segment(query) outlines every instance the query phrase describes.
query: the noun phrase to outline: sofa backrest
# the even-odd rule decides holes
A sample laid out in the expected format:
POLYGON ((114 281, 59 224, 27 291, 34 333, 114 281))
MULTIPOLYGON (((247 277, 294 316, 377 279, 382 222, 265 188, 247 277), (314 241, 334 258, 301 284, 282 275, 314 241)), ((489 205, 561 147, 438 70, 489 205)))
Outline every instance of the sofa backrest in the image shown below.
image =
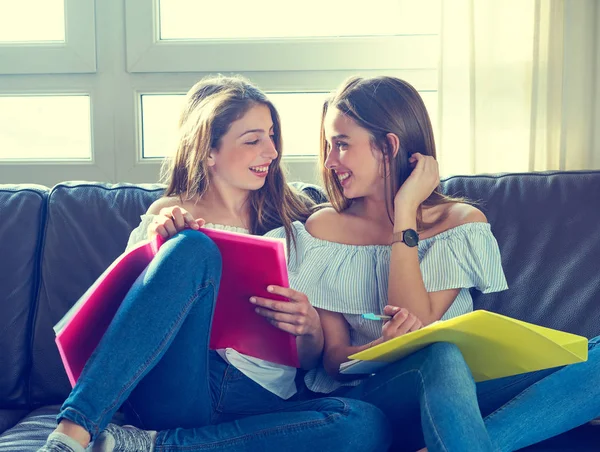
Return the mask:
MULTIPOLYGON (((62 183, 50 190, 43 187, 0 186, 0 350, 0 408, 25 407, 61 403, 71 390, 55 345, 53 326, 94 281, 123 250, 131 230, 139 224, 139 216, 162 194, 163 186, 157 185, 62 183)), ((504 267, 510 289, 502 293, 483 295, 475 293, 475 307, 501 313, 528 321, 589 336, 600 335, 600 171, 588 172, 452 177, 442 183, 445 193, 467 197, 476 202, 486 214, 499 243, 504 267)))
POLYGON ((28 406, 27 388, 31 351, 31 333, 35 302, 38 289, 39 257, 41 246, 41 231, 45 217, 46 199, 48 191, 46 187, 31 185, 2 185, 0 189, 0 408, 24 408, 28 406))
POLYGON ((510 289, 506 291, 487 295, 475 294, 475 308, 489 310, 548 327, 560 329, 590 337, 600 335, 600 171, 578 172, 510 174, 495 176, 450 177, 443 185, 446 193, 466 197, 477 202, 486 215, 500 246, 504 269, 510 289))
POLYGON ((41 258, 40 292, 33 330, 34 335, 30 381, 30 395, 32 406, 62 402, 71 389, 55 344, 53 327, 96 279, 124 250, 130 233, 140 222, 140 215, 144 213, 152 202, 162 194, 163 187, 156 184, 138 185, 118 184, 62 183, 52 189, 48 197, 47 219, 44 232, 44 246, 41 258))

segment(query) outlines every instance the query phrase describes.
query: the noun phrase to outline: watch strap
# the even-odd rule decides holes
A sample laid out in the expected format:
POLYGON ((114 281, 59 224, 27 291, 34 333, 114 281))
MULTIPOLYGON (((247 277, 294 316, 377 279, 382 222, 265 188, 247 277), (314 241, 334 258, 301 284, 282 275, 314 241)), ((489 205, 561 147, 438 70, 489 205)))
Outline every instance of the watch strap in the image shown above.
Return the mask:
POLYGON ((397 232, 393 233, 392 240, 392 244, 399 242, 405 243, 404 242, 403 237, 404 231, 399 231, 401 232, 397 232))

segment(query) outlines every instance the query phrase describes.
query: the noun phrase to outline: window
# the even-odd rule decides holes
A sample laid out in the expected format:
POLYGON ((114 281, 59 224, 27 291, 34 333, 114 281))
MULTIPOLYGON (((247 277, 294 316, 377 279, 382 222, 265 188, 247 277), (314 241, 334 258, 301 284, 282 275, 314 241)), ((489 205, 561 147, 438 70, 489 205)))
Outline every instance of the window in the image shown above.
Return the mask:
MULTIPOLYGON (((430 113, 442 160, 441 167, 445 174, 497 169, 496 163, 481 167, 482 158, 475 161, 475 147, 491 137, 479 116, 490 105, 506 105, 500 92, 490 76, 486 61, 495 61, 496 72, 527 83, 514 85, 513 100, 519 97, 526 108, 533 99, 522 91, 530 81, 527 59, 514 66, 512 57, 504 60, 505 40, 493 38, 511 32, 498 24, 513 23, 483 19, 479 14, 488 10, 492 19, 501 1, 486 9, 474 1, 414 0, 311 0, 293 2, 278 0, 230 1, 181 0, 0 0, 0 181, 7 183, 31 182, 51 185, 60 181, 77 179, 117 182, 156 182, 162 157, 174 149, 181 97, 198 80, 213 73, 242 74, 269 94, 282 116, 285 162, 292 180, 315 181, 320 110, 323 97, 349 76, 392 75, 410 82, 421 94, 430 113), (472 59, 474 49, 491 48, 493 52, 474 52, 483 58, 472 59), (494 31, 476 39, 492 23, 494 31)), ((568 2, 563 11, 549 16, 566 31, 555 39, 575 45, 593 29, 592 16, 577 2, 568 2)), ((524 115, 526 122, 536 121, 540 125, 536 147, 543 149, 552 137, 544 135, 543 122, 554 117, 524 115)), ((563 102, 540 94, 558 80, 539 72, 538 102, 563 102)), ((593 48, 564 54, 572 61, 592 61, 593 48)), ((495 122, 490 130, 509 129, 504 122, 495 122)), ((581 133, 570 133, 561 143, 577 140, 581 133)), ((531 33, 536 22, 530 20, 521 35, 531 33)), ((580 92, 589 91, 586 84, 570 83, 580 92)), ((543 61, 545 40, 540 39, 539 62, 543 61)), ((522 149, 529 149, 532 140, 521 140, 522 149)), ((513 114, 513 124, 525 123, 513 114)), ((507 17, 515 11, 502 7, 507 17)))
POLYGON ((276 0, 232 0, 228 2, 200 2, 196 0, 159 0, 158 16, 159 20, 159 40, 166 40, 261 39, 323 37, 387 36, 415 34, 438 34, 438 25, 432 16, 431 1, 408 2, 400 0, 375 0, 371 8, 353 7, 352 3, 345 0, 305 0, 290 7, 289 3, 276 0), (210 20, 210 18, 220 18, 223 20, 210 20))
POLYGON ((155 95, 150 94, 141 96, 141 133, 142 137, 141 142, 141 154, 143 159, 153 159, 162 158, 169 155, 174 152, 177 141, 177 127, 179 116, 183 107, 184 98, 184 94, 164 95, 155 95))
POLYGON ((298 4, 273 0, 214 2, 201 2, 193 0, 128 0, 126 13, 127 37, 127 63, 129 72, 301 71, 320 70, 375 70, 436 68, 438 61, 440 0, 372 0, 368 8, 342 0, 307 0, 298 4))
POLYGON ((351 75, 394 75, 411 82, 437 108, 440 0, 373 0, 370 8, 354 8, 351 0, 308 1, 299 3, 261 0, 251 3, 235 0, 226 3, 191 0, 146 0, 106 1, 84 0, 0 0, 0 180, 7 182, 31 182, 51 185, 60 181, 77 179, 119 182, 157 182, 161 159, 176 147, 176 130, 183 94, 202 77, 219 73, 240 73, 268 93, 282 117, 285 162, 291 180, 315 181, 316 157, 319 146, 319 121, 323 97, 351 75), (226 21, 237 21, 235 27, 212 26, 226 21), (376 15, 379 6, 390 14, 376 15), (96 72, 96 58, 102 70, 96 72))
POLYGON ((10 0, 0 0, 0 43, 39 42, 65 42, 64 8, 64 0, 21 0, 17 2, 10 0), (35 14, 30 13, 35 10, 35 14))
MULTIPOLYGON (((308 0, 294 3, 271 0, 215 2, 201 2, 194 0, 127 0, 125 9, 127 57, 127 71, 134 76, 173 78, 195 80, 209 74, 232 73, 242 74, 269 94, 281 115, 284 146, 284 158, 293 178, 313 181, 319 147, 319 125, 322 103, 326 95, 350 75, 389 75, 401 77, 411 83, 422 93, 435 125, 437 121, 437 96, 441 0, 373 0, 367 9, 362 2, 342 0, 308 0)), ((138 121, 139 135, 134 173, 144 175, 150 165, 175 149, 177 137, 177 121, 181 107, 181 96, 193 83, 179 89, 173 85, 161 86, 156 89, 138 89, 138 121)))
POLYGON ((90 100, 89 96, 28 96, 26 97, 0 97, 0 161, 42 160, 46 161, 73 160, 91 160, 90 100))
POLYGON ((96 71, 95 34, 94 0, 0 0, 0 74, 90 73, 96 71))

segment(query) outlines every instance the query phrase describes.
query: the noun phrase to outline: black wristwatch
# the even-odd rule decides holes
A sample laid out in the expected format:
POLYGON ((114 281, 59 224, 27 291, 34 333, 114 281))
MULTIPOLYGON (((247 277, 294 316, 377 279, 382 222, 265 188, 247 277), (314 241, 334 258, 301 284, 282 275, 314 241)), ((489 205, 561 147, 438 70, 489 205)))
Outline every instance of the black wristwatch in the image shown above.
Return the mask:
POLYGON ((393 234, 392 244, 399 242, 402 242, 409 247, 416 247, 419 242, 419 235, 415 230, 411 229, 407 229, 400 232, 397 232, 393 234))

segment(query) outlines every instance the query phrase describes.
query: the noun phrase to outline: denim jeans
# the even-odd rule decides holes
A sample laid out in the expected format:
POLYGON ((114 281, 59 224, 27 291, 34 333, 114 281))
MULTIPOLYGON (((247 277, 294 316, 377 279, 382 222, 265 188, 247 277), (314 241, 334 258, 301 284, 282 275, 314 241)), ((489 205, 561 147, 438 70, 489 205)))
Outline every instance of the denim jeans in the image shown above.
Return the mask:
POLYGON ((588 361, 563 367, 550 369, 484 382, 477 384, 477 391, 479 403, 486 427, 495 451, 514 451, 539 442, 584 424, 600 416, 600 385, 598 380, 600 376, 600 336, 589 340, 589 348, 588 361))
POLYGON ((308 399, 304 390, 289 400, 283 400, 263 388, 208 349, 212 317, 221 274, 221 259, 216 245, 200 231, 185 230, 166 242, 143 274, 128 293, 100 343, 85 367, 76 385, 62 407, 57 420, 67 419, 84 427, 94 439, 106 426, 118 408, 122 405, 129 422, 141 428, 159 430, 156 442, 156 451, 237 450, 282 450, 299 451, 311 448, 326 450, 386 450, 391 439, 387 420, 380 410, 364 402, 336 397, 308 399))
POLYGON ((393 450, 415 451, 426 445, 429 452, 449 451, 489 452, 493 449, 477 404, 476 385, 460 351, 455 345, 447 343, 435 343, 407 357, 388 366, 351 389, 340 389, 336 394, 369 402, 382 410, 387 416, 393 427, 393 450))
POLYGON ((394 450, 414 451, 426 445, 429 451, 514 451, 539 442, 584 424, 600 416, 600 346, 600 336, 589 341, 589 354, 586 362, 483 382, 475 384, 460 351, 452 344, 436 343, 386 367, 376 375, 369 377, 357 387, 338 390, 336 394, 369 402, 380 408, 387 416, 394 427, 394 450))

